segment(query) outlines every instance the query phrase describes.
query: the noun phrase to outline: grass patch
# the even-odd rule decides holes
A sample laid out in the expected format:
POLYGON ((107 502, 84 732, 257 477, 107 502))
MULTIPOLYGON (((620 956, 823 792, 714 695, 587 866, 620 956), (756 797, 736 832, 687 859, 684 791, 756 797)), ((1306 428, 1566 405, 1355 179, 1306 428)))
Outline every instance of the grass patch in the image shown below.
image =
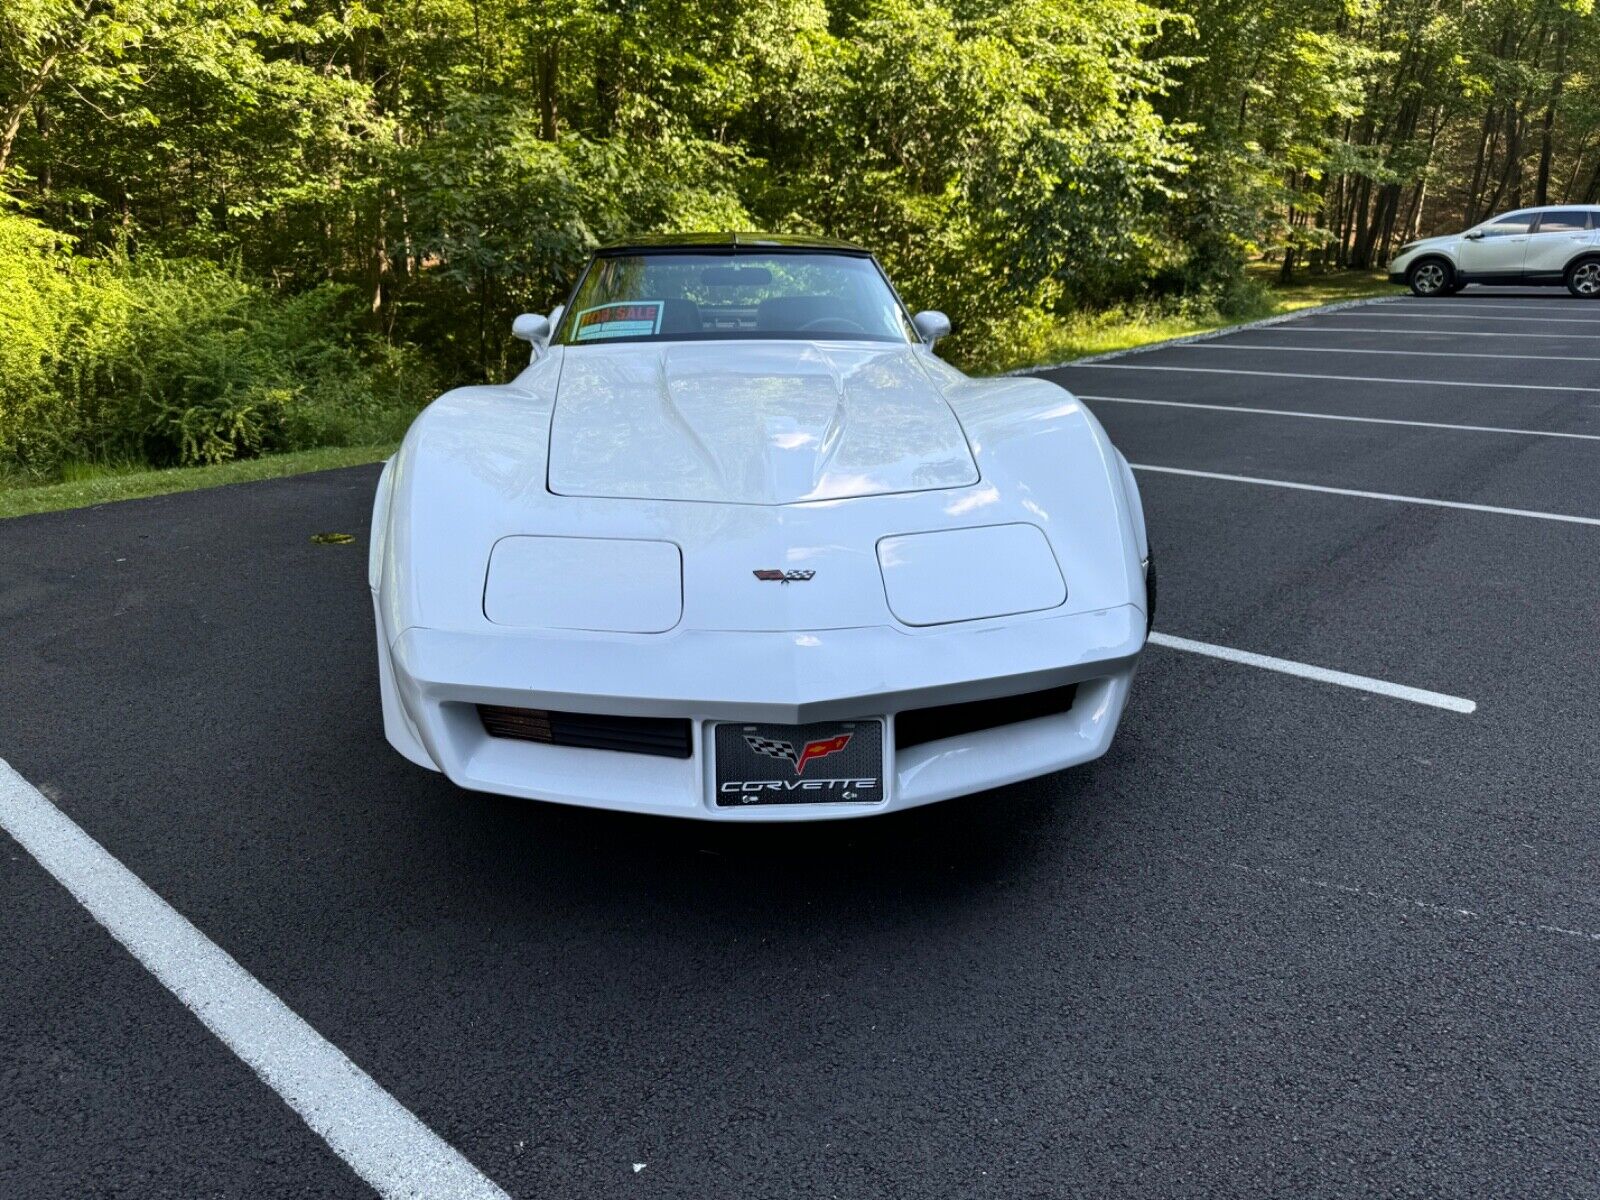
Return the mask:
POLYGON ((1051 322, 1021 338, 1012 352, 981 366, 986 370, 1005 370, 1067 362, 1079 358, 1119 351, 1281 315, 1312 307, 1356 299, 1393 295, 1396 291, 1383 272, 1345 271, 1318 276, 1304 276, 1285 286, 1276 282, 1277 266, 1265 265, 1250 268, 1246 275, 1251 286, 1227 309, 1210 306, 1179 307, 1175 309, 1126 307, 1084 314, 1051 322))
POLYGON ((1278 267, 1274 264, 1260 264, 1247 269, 1248 276, 1263 284, 1277 301, 1276 313, 1285 313, 1307 307, 1377 296, 1393 296, 1402 294, 1399 286, 1388 282, 1387 272, 1348 270, 1316 275, 1307 274, 1303 271, 1289 284, 1278 284, 1277 279, 1278 267))
POLYGON ((394 453, 393 443, 353 447, 329 447, 234 461, 215 466, 188 467, 157 470, 76 465, 69 468, 70 477, 59 483, 0 485, 0 518, 94 505, 376 462, 394 453))

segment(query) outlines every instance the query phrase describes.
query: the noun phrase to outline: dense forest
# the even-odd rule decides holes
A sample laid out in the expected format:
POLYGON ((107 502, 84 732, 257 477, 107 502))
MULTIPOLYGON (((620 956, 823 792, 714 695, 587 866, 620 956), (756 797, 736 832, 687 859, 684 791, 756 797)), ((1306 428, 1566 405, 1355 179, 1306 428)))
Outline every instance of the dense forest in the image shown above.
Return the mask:
POLYGON ((638 231, 725 228, 826 232, 874 247, 914 306, 944 308, 957 322, 952 356, 977 367, 1022 358, 1053 322, 1086 308, 1125 304, 1238 306, 1249 292, 1245 263, 1269 255, 1286 275, 1381 265, 1399 242, 1521 204, 1600 200, 1600 24, 1584 0, 891 0, 0 0, 0 463, 44 475, 74 460, 207 461, 295 446, 389 437, 438 383, 503 376, 516 350, 506 335, 511 315, 557 303, 591 245, 638 231))

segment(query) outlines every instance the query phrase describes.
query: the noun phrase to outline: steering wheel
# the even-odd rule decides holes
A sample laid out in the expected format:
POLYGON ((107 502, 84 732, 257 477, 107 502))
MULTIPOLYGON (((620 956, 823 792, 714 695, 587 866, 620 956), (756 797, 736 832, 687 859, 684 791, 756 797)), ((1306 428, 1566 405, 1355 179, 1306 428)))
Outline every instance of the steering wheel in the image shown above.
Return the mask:
POLYGON ((812 331, 866 334, 866 328, 858 322, 850 319, 836 316, 822 316, 799 325, 798 332, 808 332, 812 331))

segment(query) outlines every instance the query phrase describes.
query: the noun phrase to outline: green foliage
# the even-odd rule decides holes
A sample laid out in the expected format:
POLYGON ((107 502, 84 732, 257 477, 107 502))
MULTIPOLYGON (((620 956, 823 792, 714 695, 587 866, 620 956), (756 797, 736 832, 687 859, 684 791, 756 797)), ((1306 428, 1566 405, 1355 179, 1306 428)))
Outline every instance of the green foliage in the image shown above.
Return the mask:
POLYGON ((503 374, 513 345, 505 335, 512 315, 528 308, 551 306, 569 288, 589 250, 598 243, 641 231, 746 228, 752 223, 732 184, 739 156, 704 140, 662 136, 645 156, 624 137, 586 138, 571 133, 550 142, 539 137, 539 118, 491 96, 465 96, 442 114, 442 133, 399 160, 399 174, 407 199, 412 253, 431 266, 418 272, 412 298, 426 297, 408 328, 463 372, 487 368, 490 374, 503 374))
POLYGON ((64 367, 63 354, 71 340, 78 292, 65 240, 36 223, 0 212, 0 459, 49 462, 59 457, 74 435, 77 423, 61 400, 56 382, 64 367))
POLYGON ((1588 0, 681 0, 417 0, 7 0, 0 4, 0 191, 21 206, 0 219, 0 458, 46 472, 67 461, 216 461, 295 446, 366 438, 400 424, 426 379, 502 378, 515 361, 509 318, 559 303, 595 243, 648 231, 754 228, 836 234, 873 247, 913 306, 943 308, 955 321, 947 352, 972 366, 1017 360, 1099 313, 1147 324, 1250 311, 1262 301, 1243 280, 1247 261, 1271 254, 1283 269, 1377 265, 1399 241, 1516 205, 1600 199, 1600 24, 1588 0))
POLYGON ((63 463, 135 461, 161 465, 216 463, 269 451, 382 441, 403 428, 433 384, 414 353, 396 351, 361 333, 348 290, 331 284, 284 300, 235 273, 208 263, 180 260, 139 263, 78 258, 34 221, 0 213, 0 457, 38 475, 59 471, 63 463))

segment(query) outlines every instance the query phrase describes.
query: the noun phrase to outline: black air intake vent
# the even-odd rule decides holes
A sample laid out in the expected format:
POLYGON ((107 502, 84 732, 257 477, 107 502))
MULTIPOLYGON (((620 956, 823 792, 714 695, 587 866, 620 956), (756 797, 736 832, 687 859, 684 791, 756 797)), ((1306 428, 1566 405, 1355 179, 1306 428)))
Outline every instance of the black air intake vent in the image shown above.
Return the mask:
POLYGON ((687 759, 692 755, 692 738, 689 719, 659 718, 562 712, 478 704, 477 710, 486 733, 493 737, 537 742, 554 745, 600 749, 687 759))
POLYGON ((1006 697, 903 711, 895 717, 895 742, 899 750, 937 740, 1004 726, 1036 718, 1064 713, 1070 709, 1075 699, 1077 684, 1071 684, 1058 688, 1006 697))

